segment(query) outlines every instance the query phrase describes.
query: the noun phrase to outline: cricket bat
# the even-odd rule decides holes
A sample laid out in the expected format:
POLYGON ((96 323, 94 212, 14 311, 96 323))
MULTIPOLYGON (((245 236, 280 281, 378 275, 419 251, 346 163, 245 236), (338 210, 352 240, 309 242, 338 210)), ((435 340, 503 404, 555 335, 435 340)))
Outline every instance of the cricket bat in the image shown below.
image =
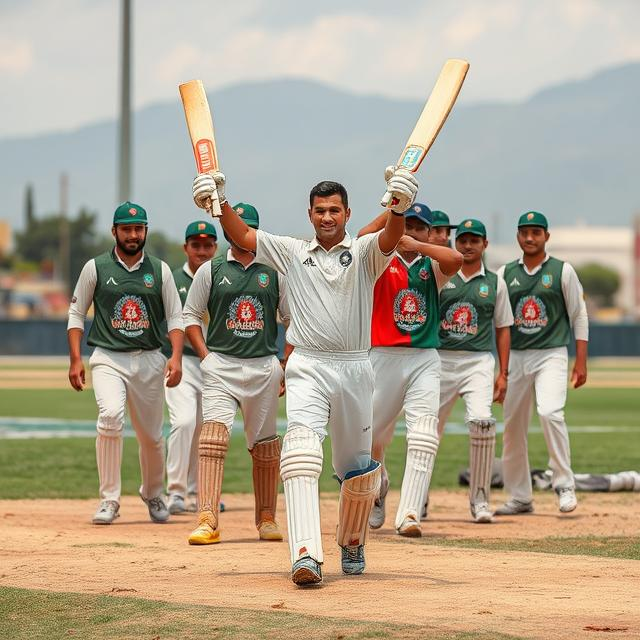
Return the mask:
MULTIPOLYGON (((417 171, 443 126, 457 98, 469 68, 469 64, 466 60, 454 59, 448 59, 444 65, 434 87, 397 163, 398 167, 404 168, 413 173, 417 171)), ((381 201, 382 206, 386 207, 391 203, 392 194, 387 191, 381 201)))
MULTIPOLYGON (((187 126, 189 132, 198 173, 211 173, 219 168, 211 113, 202 80, 192 80, 178 86, 184 110, 187 126)), ((214 217, 222 216, 217 194, 209 200, 206 210, 214 217)))

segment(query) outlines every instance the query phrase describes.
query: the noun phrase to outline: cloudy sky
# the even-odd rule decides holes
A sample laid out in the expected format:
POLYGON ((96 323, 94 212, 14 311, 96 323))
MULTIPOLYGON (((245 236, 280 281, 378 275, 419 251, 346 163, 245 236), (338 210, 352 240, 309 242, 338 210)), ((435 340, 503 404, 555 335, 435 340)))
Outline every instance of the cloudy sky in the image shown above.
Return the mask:
MULTIPOLYGON (((178 83, 200 76, 208 89, 254 80, 293 76, 314 79, 356 92, 425 99, 442 62, 450 56, 470 59, 471 69, 461 100, 467 101, 521 100, 547 85, 587 76, 601 68, 640 58, 640 40, 636 35, 640 17, 640 2, 633 0, 422 0, 326 0, 312 5, 298 0, 187 0, 180 2, 133 0, 135 40, 134 101, 136 107, 162 100, 176 100, 178 83)), ((0 81, 3 85, 0 106, 0 138, 77 127, 93 121, 113 118, 117 115, 118 47, 120 8, 119 0, 0 0, 0 81)))

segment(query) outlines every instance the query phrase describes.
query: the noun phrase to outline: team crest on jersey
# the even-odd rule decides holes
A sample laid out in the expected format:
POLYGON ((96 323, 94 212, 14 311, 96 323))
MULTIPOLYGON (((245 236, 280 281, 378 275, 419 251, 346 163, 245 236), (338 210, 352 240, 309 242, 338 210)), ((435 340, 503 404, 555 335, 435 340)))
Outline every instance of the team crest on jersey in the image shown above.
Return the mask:
POLYGON ((425 281, 428 280, 429 276, 429 272, 426 269, 422 268, 421 270, 420 268, 419 274, 418 274, 421 280, 425 281))
POLYGON ((260 331, 264 329, 264 316, 262 304, 257 297, 244 295, 237 298, 233 301, 229 307, 226 325, 227 330, 232 331, 235 336, 242 338, 252 338, 260 331))
POLYGON ((414 289, 402 289, 396 296, 394 303, 394 321, 399 328, 405 331, 411 332, 417 330, 426 322, 427 318, 426 301, 424 296, 419 292, 414 289))
POLYGON ((352 262, 353 258, 351 253, 347 249, 340 254, 339 259, 340 265, 345 268, 347 268, 352 262))
POLYGON ((150 323, 148 314, 145 303, 139 296, 125 295, 119 299, 114 308, 113 314, 111 318, 111 324, 113 328, 126 337, 137 337, 150 327, 150 323))
POLYGON ((259 273, 257 276, 257 281, 259 286, 263 288, 265 288, 269 285, 270 281, 270 276, 266 273, 259 273))
POLYGON ((537 333, 547 326, 548 322, 548 318, 545 305, 539 297, 535 296, 526 296, 519 300, 514 313, 514 325, 519 332, 529 335, 537 333))
POLYGON ((143 279, 144 285, 148 288, 152 288, 154 285, 154 278, 152 274, 146 273, 148 274, 144 274, 143 279))
POLYGON ((470 336, 475 336, 478 331, 478 317, 476 308, 472 303, 463 301, 452 304, 447 310, 444 318, 441 323, 442 329, 447 332, 449 337, 456 340, 462 340, 470 336))
POLYGON ((489 293, 489 288, 487 284, 481 284, 479 288, 478 292, 480 296, 485 298, 488 297, 489 293))
POLYGON ((542 284, 544 288, 549 288, 551 287, 553 282, 553 278, 551 274, 543 274, 541 280, 542 284))

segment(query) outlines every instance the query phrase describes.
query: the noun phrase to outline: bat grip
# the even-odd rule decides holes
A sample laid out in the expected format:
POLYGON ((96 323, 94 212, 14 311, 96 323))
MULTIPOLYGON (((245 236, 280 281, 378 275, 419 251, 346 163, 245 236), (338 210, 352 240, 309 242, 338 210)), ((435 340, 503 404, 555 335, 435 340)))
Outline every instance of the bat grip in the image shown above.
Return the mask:
POLYGON ((207 205, 205 208, 208 213, 214 218, 222 217, 222 213, 218 197, 216 192, 215 197, 211 197, 207 199, 207 205))
POLYGON ((390 204, 392 206, 398 203, 398 199, 394 197, 392 193, 388 191, 386 191, 380 203, 382 207, 389 208, 390 204))

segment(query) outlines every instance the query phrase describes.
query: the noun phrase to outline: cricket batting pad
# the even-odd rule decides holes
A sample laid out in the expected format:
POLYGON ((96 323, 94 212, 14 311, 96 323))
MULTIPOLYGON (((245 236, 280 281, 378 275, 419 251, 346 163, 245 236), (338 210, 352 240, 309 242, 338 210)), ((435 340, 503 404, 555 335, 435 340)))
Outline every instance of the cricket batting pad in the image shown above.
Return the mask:
POLYGON ((294 427, 288 431, 284 438, 281 459, 281 475, 284 485, 291 559, 293 563, 301 557, 308 555, 319 563, 323 562, 321 538, 318 479, 322 469, 323 456, 322 447, 319 437, 312 429, 304 427, 294 427))
POLYGON ((418 419, 411 430, 407 432, 407 454, 399 504, 395 523, 396 529, 401 526, 406 517, 411 515, 419 522, 422 509, 426 500, 439 442, 437 430, 438 420, 436 416, 428 415, 418 419))
POLYGON ((257 527, 262 521, 275 521, 279 477, 281 445, 278 435, 269 439, 257 442, 250 451, 253 461, 253 480, 255 500, 255 522, 257 527))
POLYGON ((381 464, 373 459, 371 465, 366 469, 357 473, 357 475, 347 475, 341 486, 339 506, 339 516, 337 534, 337 542, 341 547, 363 545, 366 541, 369 526, 368 521, 371 509, 374 501, 380 491, 381 479, 381 464))
POLYGON ((486 420, 473 420, 468 423, 470 438, 470 476, 469 480, 470 488, 469 496, 471 504, 488 503, 491 483, 493 461, 495 453, 496 428, 494 419, 486 420))
POLYGON ((207 511, 213 513, 213 523, 209 523, 215 529, 218 525, 218 517, 224 468, 224 462, 228 448, 230 435, 227 427, 219 422, 203 422, 199 442, 198 484, 199 488, 199 504, 200 512, 207 511))

